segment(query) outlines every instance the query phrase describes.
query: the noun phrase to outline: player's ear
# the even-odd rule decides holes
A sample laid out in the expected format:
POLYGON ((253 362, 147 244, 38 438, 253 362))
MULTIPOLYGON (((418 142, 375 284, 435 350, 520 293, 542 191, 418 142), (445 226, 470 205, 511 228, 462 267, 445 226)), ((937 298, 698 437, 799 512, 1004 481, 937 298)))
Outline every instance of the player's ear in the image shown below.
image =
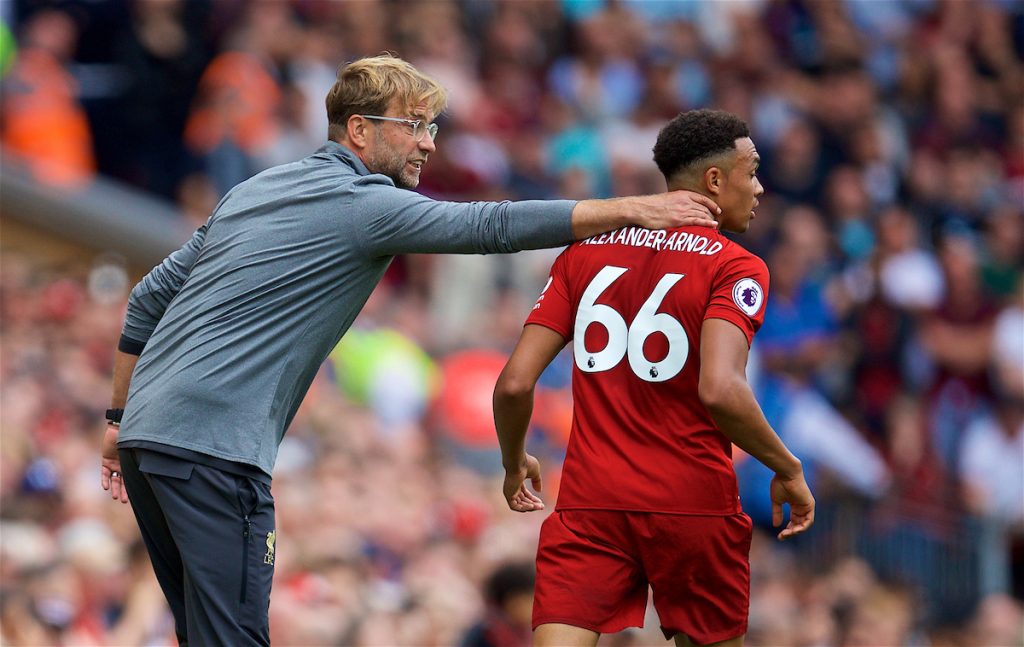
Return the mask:
POLYGON ((717 166, 710 166, 704 173, 702 179, 703 187, 710 195, 715 196, 719 195, 724 185, 725 177, 722 169, 717 166))

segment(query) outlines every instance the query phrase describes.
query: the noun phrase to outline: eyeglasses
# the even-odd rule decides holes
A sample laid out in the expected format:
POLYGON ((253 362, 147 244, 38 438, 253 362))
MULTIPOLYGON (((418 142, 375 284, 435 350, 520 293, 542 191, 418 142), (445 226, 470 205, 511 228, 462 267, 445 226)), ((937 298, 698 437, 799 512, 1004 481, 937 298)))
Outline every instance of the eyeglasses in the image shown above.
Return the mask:
POLYGON ((436 138, 439 128, 436 123, 425 124, 422 120, 417 120, 370 115, 358 115, 366 119, 402 123, 410 127, 413 139, 417 142, 422 141, 424 135, 429 133, 432 140, 436 138))

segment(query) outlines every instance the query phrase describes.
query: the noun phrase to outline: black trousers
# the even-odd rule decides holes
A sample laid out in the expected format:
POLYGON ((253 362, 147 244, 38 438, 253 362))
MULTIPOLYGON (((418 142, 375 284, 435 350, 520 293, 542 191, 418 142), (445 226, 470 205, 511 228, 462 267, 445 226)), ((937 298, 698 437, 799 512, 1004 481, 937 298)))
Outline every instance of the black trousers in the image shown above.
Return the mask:
POLYGON ((157 578, 175 618, 175 629, 180 646, 199 647, 215 646, 270 645, 268 614, 276 547, 274 504, 268 484, 173 456, 142 449, 123 449, 119 451, 124 482, 157 578))

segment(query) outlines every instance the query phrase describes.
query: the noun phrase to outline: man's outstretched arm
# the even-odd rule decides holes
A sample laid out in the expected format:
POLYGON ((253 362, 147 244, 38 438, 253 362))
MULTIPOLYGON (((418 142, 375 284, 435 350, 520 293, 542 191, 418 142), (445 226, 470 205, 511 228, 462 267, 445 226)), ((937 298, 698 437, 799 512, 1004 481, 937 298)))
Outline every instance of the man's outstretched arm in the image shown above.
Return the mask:
POLYGON ((580 240, 626 226, 638 226, 650 229, 662 229, 683 226, 699 226, 716 227, 721 209, 708 197, 691 191, 679 190, 661 194, 597 200, 585 200, 577 203, 572 213, 572 232, 575 239, 580 240))
POLYGON ((358 220, 357 232, 360 247, 368 256, 375 257, 412 253, 510 253, 527 249, 559 247, 581 239, 628 226, 662 229, 683 226, 718 227, 715 217, 719 212, 717 205, 707 197, 691 191, 676 191, 654 195, 578 201, 562 200, 544 200, 485 202, 441 202, 406 190, 397 190, 382 176, 373 175, 356 181, 347 214, 358 220))
POLYGON ((567 342, 561 335, 546 327, 534 324, 527 324, 511 357, 497 380, 493 398, 494 419, 506 474, 503 487, 503 492, 511 510, 522 512, 544 509, 544 502, 526 487, 525 480, 529 478, 534 489, 540 493, 542 485, 539 461, 525 452, 525 439, 533 408, 535 386, 541 374, 567 342))
POLYGON ((720 430, 732 442, 775 472, 770 486, 773 512, 773 525, 780 526, 783 519, 782 504, 789 504, 791 511, 789 524, 778 535, 780 541, 805 531, 813 524, 815 501, 805 481, 800 461, 790 452, 768 423, 747 382, 745 373, 749 349, 745 335, 736 325, 722 319, 708 319, 703 322, 701 337, 701 368, 699 382, 699 396, 720 430))

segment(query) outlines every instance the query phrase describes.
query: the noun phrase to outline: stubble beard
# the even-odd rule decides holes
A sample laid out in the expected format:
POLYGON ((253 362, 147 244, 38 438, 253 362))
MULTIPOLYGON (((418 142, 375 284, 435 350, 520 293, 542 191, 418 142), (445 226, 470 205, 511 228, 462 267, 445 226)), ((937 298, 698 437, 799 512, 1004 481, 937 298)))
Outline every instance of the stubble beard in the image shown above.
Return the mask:
POLYGON ((383 137, 378 130, 377 139, 377 153, 370 161, 368 167, 371 172, 382 174, 391 178, 397 187, 408 189, 414 189, 418 186, 419 176, 406 171, 406 158, 389 147, 383 137))

